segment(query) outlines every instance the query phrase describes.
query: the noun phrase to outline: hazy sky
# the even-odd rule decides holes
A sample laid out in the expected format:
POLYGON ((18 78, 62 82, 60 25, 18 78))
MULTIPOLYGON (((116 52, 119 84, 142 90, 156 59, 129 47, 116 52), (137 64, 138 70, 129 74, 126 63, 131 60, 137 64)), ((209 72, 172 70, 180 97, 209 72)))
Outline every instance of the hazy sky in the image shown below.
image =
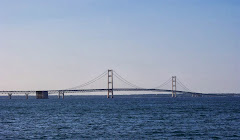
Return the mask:
POLYGON ((240 0, 139 0, 0 0, 0 90, 28 90, 51 89, 62 89, 75 86, 88 81, 97 76, 108 69, 113 69, 131 82, 143 87, 155 87, 168 80, 171 76, 175 75, 185 83, 187 87, 194 91, 201 92, 240 92, 240 0))

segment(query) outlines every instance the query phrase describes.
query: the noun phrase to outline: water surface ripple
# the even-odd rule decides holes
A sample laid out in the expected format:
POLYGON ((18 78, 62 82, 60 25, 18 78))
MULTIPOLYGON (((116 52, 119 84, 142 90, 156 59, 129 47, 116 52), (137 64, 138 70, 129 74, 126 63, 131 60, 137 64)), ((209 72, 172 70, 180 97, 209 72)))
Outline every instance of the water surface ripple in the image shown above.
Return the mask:
POLYGON ((80 96, 72 97, 68 96, 64 100, 55 98, 44 100, 31 99, 27 100, 21 99, 13 99, 11 100, 0 97, 0 139, 89 139, 151 139, 162 139, 166 138, 179 139, 240 139, 240 98, 235 97, 213 98, 170 98, 155 96, 148 97, 136 96, 116 96, 116 98, 108 99, 102 96, 80 96))

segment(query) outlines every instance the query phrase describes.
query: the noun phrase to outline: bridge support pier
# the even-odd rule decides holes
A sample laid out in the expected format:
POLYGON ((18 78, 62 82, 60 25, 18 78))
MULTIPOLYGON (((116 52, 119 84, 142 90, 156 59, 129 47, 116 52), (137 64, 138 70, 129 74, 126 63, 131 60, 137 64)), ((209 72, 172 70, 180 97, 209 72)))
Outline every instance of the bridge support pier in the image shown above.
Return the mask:
POLYGON ((26 97, 27 100, 28 98, 29 93, 25 93, 26 97))
POLYGON ((62 94, 62 99, 64 99, 64 91, 59 91, 58 96, 59 100, 61 97, 62 94))
POLYGON ((176 85, 177 87, 176 82, 176 76, 172 76, 172 97, 176 97, 176 85))
POLYGON ((197 94, 192 94, 192 97, 201 97, 197 94))
POLYGON ((111 98, 113 98, 113 70, 108 70, 108 91, 107 98, 109 98, 109 94, 111 93, 111 98))
POLYGON ((13 98, 12 97, 12 93, 8 93, 9 99, 13 98))

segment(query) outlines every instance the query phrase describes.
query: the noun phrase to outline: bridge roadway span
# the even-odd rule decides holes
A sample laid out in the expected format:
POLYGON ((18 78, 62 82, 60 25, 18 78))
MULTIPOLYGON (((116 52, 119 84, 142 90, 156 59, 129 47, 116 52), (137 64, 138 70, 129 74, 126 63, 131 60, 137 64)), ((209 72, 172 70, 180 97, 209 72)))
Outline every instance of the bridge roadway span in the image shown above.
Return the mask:
MULTIPOLYGON (((77 90, 71 89, 68 89, 64 90, 46 90, 44 91, 48 91, 49 94, 55 94, 61 92, 67 93, 71 93, 88 92, 106 92, 109 90, 107 89, 75 89, 77 90)), ((170 92, 171 94, 172 90, 162 89, 154 89, 138 88, 114 88, 113 91, 142 91, 160 92, 170 92)), ((10 94, 8 93, 15 94, 24 94, 29 93, 27 94, 36 93, 36 91, 30 90, 28 91, 0 91, 1 94, 10 94)), ((176 90, 175 92, 179 93, 192 94, 198 95, 202 95, 202 93, 190 92, 176 90)))

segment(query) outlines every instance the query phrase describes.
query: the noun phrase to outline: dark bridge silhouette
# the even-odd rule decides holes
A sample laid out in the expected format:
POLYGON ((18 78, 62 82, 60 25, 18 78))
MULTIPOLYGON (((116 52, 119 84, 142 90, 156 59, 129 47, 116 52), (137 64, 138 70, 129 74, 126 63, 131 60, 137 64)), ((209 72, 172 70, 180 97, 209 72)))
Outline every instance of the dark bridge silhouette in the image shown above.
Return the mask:
MULTIPOLYGON (((64 95, 68 93, 74 93, 93 92, 107 92, 107 98, 111 97, 112 98, 113 98, 113 94, 114 92, 123 91, 137 91, 135 92, 141 91, 160 92, 168 93, 172 93, 172 97, 176 97, 177 92, 178 93, 182 93, 187 94, 194 96, 202 96, 202 93, 193 92, 188 89, 181 81, 177 80, 177 76, 173 76, 165 82, 159 86, 155 88, 143 88, 136 86, 136 85, 129 82, 121 76, 114 71, 113 70, 109 70, 90 81, 84 84, 71 88, 67 89, 55 90, 45 90, 50 94, 58 94, 59 99, 60 97, 64 98, 64 95), (107 88, 94 88, 86 89, 82 88, 92 84, 106 76, 107 74, 107 88), (114 76, 126 85, 130 86, 132 88, 114 88, 113 80, 114 76), (171 84, 172 89, 163 89, 160 87, 163 87, 169 84, 170 82, 171 84), (186 90, 177 90, 177 84, 182 88, 186 90)), ((11 100, 12 93, 13 94, 25 94, 27 99, 29 94, 34 94, 38 91, 32 90, 20 91, 16 91, 12 90, 14 91, 0 91, 1 94, 7 94, 11 100)))

